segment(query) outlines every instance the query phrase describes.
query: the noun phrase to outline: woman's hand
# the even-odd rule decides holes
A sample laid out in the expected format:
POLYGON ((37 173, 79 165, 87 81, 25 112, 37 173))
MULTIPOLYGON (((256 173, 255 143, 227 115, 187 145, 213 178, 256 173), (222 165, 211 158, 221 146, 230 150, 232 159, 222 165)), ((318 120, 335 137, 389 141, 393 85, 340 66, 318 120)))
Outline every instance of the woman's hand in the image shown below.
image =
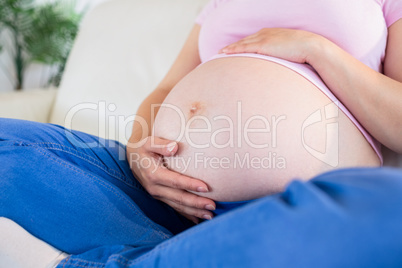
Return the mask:
POLYGON ((187 191, 202 192, 208 192, 208 187, 203 181, 180 174, 170 170, 163 165, 163 156, 174 156, 178 149, 178 143, 156 137, 150 136, 140 142, 141 146, 127 145, 127 155, 130 166, 135 176, 142 185, 154 198, 166 203, 191 221, 198 223, 200 218, 211 219, 213 215, 210 210, 215 210, 215 203, 211 200, 207 198, 199 196, 187 191))
POLYGON ((227 46, 220 50, 220 53, 232 54, 239 53, 256 53, 279 58, 298 63, 309 63, 308 56, 309 58, 310 53, 314 53, 314 49, 319 43, 321 36, 307 31, 279 28, 264 28, 256 33, 227 46))

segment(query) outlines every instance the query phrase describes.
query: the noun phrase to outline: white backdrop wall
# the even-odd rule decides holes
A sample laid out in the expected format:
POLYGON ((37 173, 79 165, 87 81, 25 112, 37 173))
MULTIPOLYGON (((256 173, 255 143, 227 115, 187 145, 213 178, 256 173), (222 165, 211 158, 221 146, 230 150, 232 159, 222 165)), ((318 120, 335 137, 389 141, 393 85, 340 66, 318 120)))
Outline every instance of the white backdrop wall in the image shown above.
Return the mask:
MULTIPOLYGON (((10 56, 6 52, 7 48, 7 44, 10 44, 10 40, 5 40, 5 36, 1 35, 0 37, 2 45, 6 46, 0 54, 0 92, 12 91, 14 87, 12 80, 15 78, 15 74, 10 56)), ((25 73, 25 81, 23 86, 24 90, 26 90, 43 87, 46 83, 54 70, 51 66, 47 66, 42 64, 32 63, 34 64, 29 65, 25 73)), ((85 10, 87 12, 95 6, 105 1, 113 1, 111 0, 74 0, 76 3, 76 9, 79 13, 85 10)), ((46 2, 53 1, 51 0, 36 0, 35 3, 40 4, 46 2)), ((62 0, 67 2, 72 0, 62 0)))

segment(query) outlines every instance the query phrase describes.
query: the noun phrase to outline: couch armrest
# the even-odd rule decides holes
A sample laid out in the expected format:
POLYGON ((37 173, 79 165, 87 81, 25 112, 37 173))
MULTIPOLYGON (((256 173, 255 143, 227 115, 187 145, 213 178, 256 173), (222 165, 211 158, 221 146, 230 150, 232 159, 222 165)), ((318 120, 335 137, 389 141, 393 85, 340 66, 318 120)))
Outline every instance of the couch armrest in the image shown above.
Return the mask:
POLYGON ((56 89, 36 89, 34 90, 16 92, 4 93, 0 93, 0 117, 14 118, 40 122, 48 122, 54 101, 57 91, 56 89))

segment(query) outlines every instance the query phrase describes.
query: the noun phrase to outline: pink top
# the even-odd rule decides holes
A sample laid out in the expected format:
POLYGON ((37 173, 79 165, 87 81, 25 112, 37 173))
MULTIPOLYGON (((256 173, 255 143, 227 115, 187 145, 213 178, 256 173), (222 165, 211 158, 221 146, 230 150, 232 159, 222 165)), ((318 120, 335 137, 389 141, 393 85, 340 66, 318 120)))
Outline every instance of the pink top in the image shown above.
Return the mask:
POLYGON ((387 37, 387 28, 402 17, 402 0, 351 0, 347 1, 337 0, 240 0, 211 0, 196 19, 196 23, 202 25, 199 40, 199 51, 202 63, 217 58, 233 56, 243 56, 259 58, 275 62, 291 69, 302 75, 320 89, 325 94, 338 105, 341 110, 352 120, 371 145, 379 157, 382 164, 381 144, 377 141, 367 132, 347 109, 326 86, 320 77, 309 64, 300 64, 269 56, 249 53, 233 54, 229 55, 223 54, 216 55, 220 49, 258 31, 263 28, 286 28, 306 30, 323 36, 330 40, 371 68, 382 73, 387 37))

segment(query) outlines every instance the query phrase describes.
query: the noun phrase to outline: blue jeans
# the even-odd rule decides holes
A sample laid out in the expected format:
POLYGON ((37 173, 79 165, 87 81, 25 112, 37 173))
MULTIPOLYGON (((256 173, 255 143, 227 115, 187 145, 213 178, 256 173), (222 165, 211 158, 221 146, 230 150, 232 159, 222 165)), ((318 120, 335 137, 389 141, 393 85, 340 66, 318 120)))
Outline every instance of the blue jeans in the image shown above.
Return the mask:
POLYGON ((78 131, 67 132, 60 126, 0 118, 0 216, 12 219, 32 234, 57 248, 73 255, 60 263, 59 267, 294 267, 351 267, 402 266, 402 171, 390 169, 346 169, 325 173, 307 182, 293 181, 283 193, 262 198, 195 226, 166 205, 150 197, 133 176, 125 160, 119 160, 119 152, 125 149, 115 141, 103 140, 78 131))

